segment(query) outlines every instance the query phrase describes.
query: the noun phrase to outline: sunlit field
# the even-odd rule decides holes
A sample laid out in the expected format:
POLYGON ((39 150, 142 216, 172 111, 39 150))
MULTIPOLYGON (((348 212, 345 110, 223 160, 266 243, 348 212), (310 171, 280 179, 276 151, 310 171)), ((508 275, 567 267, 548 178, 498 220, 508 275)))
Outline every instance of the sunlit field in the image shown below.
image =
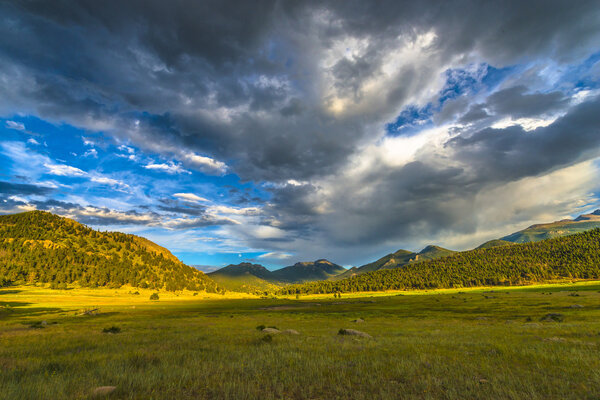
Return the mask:
POLYGON ((428 292, 381 293, 373 295, 288 299, 229 298, 219 295, 159 292, 159 300, 148 300, 153 291, 85 289, 60 291, 30 287, 15 287, 0 289, 0 399, 31 399, 92 398, 95 387, 113 386, 117 389, 102 398, 145 399, 370 399, 374 398, 511 399, 591 399, 600 397, 600 282, 587 282, 582 284, 428 292), (296 330, 299 334, 265 334, 256 328, 262 326, 296 330), (373 338, 339 335, 339 329, 354 329, 369 334, 373 338))

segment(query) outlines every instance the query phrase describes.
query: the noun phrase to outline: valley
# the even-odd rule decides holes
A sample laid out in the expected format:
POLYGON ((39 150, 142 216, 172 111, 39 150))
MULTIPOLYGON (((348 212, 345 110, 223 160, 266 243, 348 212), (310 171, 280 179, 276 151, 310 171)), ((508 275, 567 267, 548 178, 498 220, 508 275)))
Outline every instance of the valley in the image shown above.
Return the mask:
POLYGON ((22 286, 0 289, 0 388, 0 399, 90 399, 98 386, 115 388, 106 398, 123 399, 192 399, 201 398, 246 399, 319 399, 346 398, 375 399, 398 398, 487 399, 491 398, 570 399, 593 398, 600 395, 600 362, 596 354, 600 341, 600 281, 526 287, 462 289, 343 295, 339 300, 331 295, 262 299, 242 294, 194 296, 190 293, 159 292, 160 300, 150 302, 148 289, 132 295, 129 288, 54 290, 30 286, 22 286), (257 330, 257 326, 274 326, 280 330, 293 329, 300 334, 268 334, 257 330), (338 335, 340 328, 361 330, 372 338, 338 335), (98 311, 88 315, 82 312, 94 309, 98 311), (557 320, 547 318, 557 314, 557 320))

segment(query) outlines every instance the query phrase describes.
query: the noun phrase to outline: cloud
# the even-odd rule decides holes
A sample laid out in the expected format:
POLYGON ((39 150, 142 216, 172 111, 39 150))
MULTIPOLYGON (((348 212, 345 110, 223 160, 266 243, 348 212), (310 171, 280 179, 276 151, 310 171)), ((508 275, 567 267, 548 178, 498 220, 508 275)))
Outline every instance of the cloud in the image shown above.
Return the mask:
POLYGON ((89 179, 93 182, 101 184, 106 185, 114 186, 123 189, 128 189, 131 187, 130 186, 121 181, 103 176, 93 176, 89 179))
POLYGON ((190 174, 191 172, 181 167, 181 165, 171 162, 166 163, 159 163, 161 164, 154 163, 150 163, 144 166, 145 169, 160 171, 165 172, 169 174, 190 174))
POLYGON ((184 160, 194 167, 207 172, 212 173, 210 172, 221 174, 226 173, 227 167, 225 163, 215 160, 209 157, 202 156, 194 153, 186 153, 182 156, 184 160))
POLYGON ((78 168, 66 165, 57 164, 51 163, 44 163, 44 166, 50 174, 60 176, 76 177, 80 177, 87 176, 87 172, 84 171, 78 168))
POLYGON ((26 129, 24 124, 20 122, 17 122, 9 120, 7 121, 6 122, 6 126, 7 128, 16 130, 23 131, 26 129))
POLYGON ((257 258, 263 259, 270 259, 285 260, 290 259, 293 255, 288 253, 272 252, 268 252, 258 256, 257 258))
POLYGON ((54 188, 47 186, 42 186, 27 184, 22 184, 0 181, 0 193, 5 196, 8 195, 18 195, 22 196, 35 195, 46 195, 51 193, 54 188))
POLYGON ((98 157, 98 153, 96 149, 93 148, 88 150, 83 154, 83 157, 91 157, 96 158, 98 157))
POLYGON ((172 196, 182 199, 182 200, 194 203, 203 202, 208 202, 210 201, 202 197, 196 195, 192 193, 176 193, 172 196))
MULTIPOLYGON (((500 188, 521 193, 536 180, 565 181, 552 174, 582 164, 579 173, 595 171, 587 162, 598 156, 597 83, 597 45, 600 41, 600 10, 594 2, 535 1, 494 3, 469 0, 458 2, 407 1, 359 2, 262 2, 168 3, 151 0, 121 3, 84 1, 47 6, 42 3, 2 4, 0 71, 3 93, 0 103, 0 116, 33 115, 55 124, 69 124, 92 134, 99 131, 121 144, 119 156, 141 163, 146 152, 159 162, 143 161, 144 170, 169 174, 168 190, 140 188, 142 203, 163 226, 199 228, 223 220, 222 234, 230 247, 249 247, 316 258, 331 251, 344 263, 433 237, 477 237, 497 230, 485 226, 494 216, 480 199, 500 188), (262 193, 249 202, 252 195, 234 195, 253 207, 234 207, 232 201, 196 208, 190 195, 168 204, 154 199, 176 194, 193 195, 193 187, 177 188, 177 175, 189 175, 200 170, 217 186, 236 178, 262 193), (414 120, 402 122, 403 111, 415 111, 414 120), (385 126, 396 123, 398 129, 391 132, 385 126)), ((27 175, 27 168, 39 168, 58 176, 101 177, 47 158, 34 158, 13 145, 13 158, 31 161, 14 168, 14 174, 27 175)), ((506 196, 506 208, 519 215, 511 223, 564 213, 565 206, 547 205, 547 214, 538 213, 538 205, 525 205, 526 212, 518 213, 519 199, 506 196)), ((585 181, 577 180, 577 200, 586 198, 585 181)), ((568 193, 551 191, 549 195, 560 205, 560 198, 568 193)), ((119 218, 98 211, 97 221, 119 218)), ((119 187, 109 177, 96 183, 119 187)))
POLYGON ((34 145, 40 145, 40 143, 36 140, 32 138, 29 138, 27 141, 27 143, 34 145))

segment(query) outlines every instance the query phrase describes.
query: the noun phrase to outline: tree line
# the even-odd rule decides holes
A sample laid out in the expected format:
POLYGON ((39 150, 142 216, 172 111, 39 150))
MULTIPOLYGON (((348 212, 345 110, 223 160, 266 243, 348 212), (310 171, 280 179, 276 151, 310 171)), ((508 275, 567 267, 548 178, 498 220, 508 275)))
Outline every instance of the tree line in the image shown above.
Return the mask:
POLYGON ((337 281, 320 281, 284 287, 277 292, 284 295, 372 291, 450 288, 505 285, 522 285, 569 279, 600 279, 600 229, 594 229, 583 233, 536 242, 510 245, 485 249, 478 249, 456 253, 450 256, 387 270, 380 270, 337 281))

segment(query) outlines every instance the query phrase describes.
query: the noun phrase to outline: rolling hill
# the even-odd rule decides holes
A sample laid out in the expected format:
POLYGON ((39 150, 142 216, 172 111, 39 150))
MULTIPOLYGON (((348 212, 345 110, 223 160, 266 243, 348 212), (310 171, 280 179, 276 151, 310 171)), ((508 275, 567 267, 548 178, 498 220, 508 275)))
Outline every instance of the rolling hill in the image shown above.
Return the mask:
POLYGON ((66 287, 67 283, 88 287, 106 286, 117 287, 127 284, 136 287, 162 289, 173 291, 184 289, 214 292, 218 290, 217 284, 200 271, 184 264, 166 249, 142 237, 116 232, 98 232, 73 220, 42 211, 33 211, 17 214, 0 216, 0 283, 49 283, 54 287, 66 287))
POLYGON ((417 263, 409 263, 402 268, 382 269, 337 281, 308 282, 302 285, 293 285, 280 289, 280 294, 334 293, 339 292, 371 291, 409 289, 425 289, 504 285, 517 285, 576 279, 600 279, 600 229, 594 229, 586 232, 539 241, 458 252, 449 256, 417 263))
POLYGON ((327 279, 340 274, 347 270, 341 266, 324 259, 320 259, 313 262, 299 262, 291 266, 286 267, 273 271, 271 276, 276 281, 286 283, 296 283, 308 281, 327 279))
POLYGON ((277 290, 280 287, 273 283, 272 272, 261 265, 244 262, 236 265, 232 264, 213 272, 206 274, 212 279, 220 285, 228 290, 239 292, 247 292, 252 293, 277 290))
POLYGON ((338 275, 347 269, 323 259, 312 262, 299 262, 291 266, 285 267, 274 271, 270 271, 263 266, 258 264, 244 263, 228 266, 214 272, 207 274, 213 279, 227 289, 235 291, 247 291, 254 292, 258 291, 279 289, 280 286, 290 284, 327 279, 338 275))
POLYGON ((454 254, 455 252, 438 246, 430 245, 417 253, 406 250, 399 250, 394 253, 389 254, 371 263, 358 267, 354 267, 345 271, 339 275, 329 278, 333 280, 339 280, 366 273, 384 269, 392 269, 401 267, 411 263, 416 263, 448 256, 454 254))

